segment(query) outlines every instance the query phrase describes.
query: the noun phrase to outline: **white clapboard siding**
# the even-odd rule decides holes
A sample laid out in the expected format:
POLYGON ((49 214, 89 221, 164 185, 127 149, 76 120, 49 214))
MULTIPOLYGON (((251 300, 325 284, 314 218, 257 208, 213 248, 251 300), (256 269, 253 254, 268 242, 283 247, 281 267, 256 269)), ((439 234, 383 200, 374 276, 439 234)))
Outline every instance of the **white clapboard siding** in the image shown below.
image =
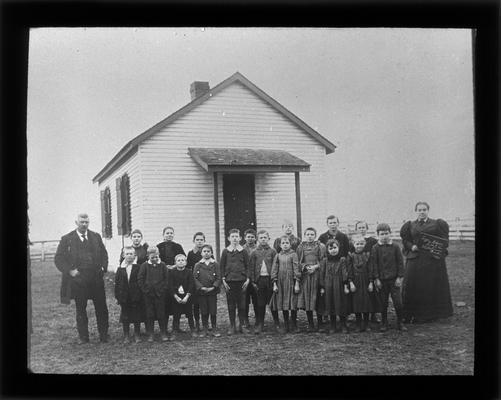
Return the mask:
POLYGON ((131 209, 131 219, 132 229, 139 228, 143 225, 143 194, 141 181, 139 153, 137 153, 132 156, 121 166, 99 184, 99 191, 104 190, 107 186, 110 188, 111 198, 112 230, 112 239, 103 239, 108 252, 109 258, 109 269, 113 271, 117 269, 122 243, 130 244, 130 239, 118 235, 117 218, 117 207, 116 184, 116 179, 127 173, 129 178, 131 209))
MULTIPOLYGON (((311 164, 311 172, 301 174, 301 185, 303 225, 322 226, 325 215, 325 201, 324 160, 326 152, 324 147, 241 84, 234 83, 175 121, 140 144, 144 216, 143 232, 146 238, 153 243, 161 242, 163 226, 171 225, 175 228, 175 240, 183 246, 186 252, 191 248, 193 232, 203 231, 209 243, 215 245, 213 194, 213 177, 194 162, 188 154, 188 147, 223 147, 285 150, 311 164)), ((295 184, 293 173, 256 174, 256 215, 258 228, 268 229, 272 238, 281 234, 281 225, 284 217, 296 221, 295 184)), ((224 210, 221 173, 218 180, 221 249, 224 245, 224 210)))

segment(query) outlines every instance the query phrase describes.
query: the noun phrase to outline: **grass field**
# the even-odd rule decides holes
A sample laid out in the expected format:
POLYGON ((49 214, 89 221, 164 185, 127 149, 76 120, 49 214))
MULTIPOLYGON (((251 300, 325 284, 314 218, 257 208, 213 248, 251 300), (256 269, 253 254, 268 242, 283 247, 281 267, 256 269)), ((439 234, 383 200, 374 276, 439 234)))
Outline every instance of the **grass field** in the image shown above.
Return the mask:
MULTIPOLYGON (((281 335, 271 333, 271 317, 268 312, 266 320, 267 331, 260 335, 235 335, 231 337, 192 339, 186 334, 174 342, 162 342, 122 345, 121 325, 118 321, 119 309, 113 296, 113 277, 109 274, 106 287, 110 321, 111 342, 104 344, 99 343, 92 301, 88 307, 91 344, 78 345, 75 324, 75 307, 59 304, 60 274, 51 262, 36 262, 32 264, 33 331, 31 339, 31 370, 36 373, 85 374, 166 374, 173 375, 196 374, 237 375, 371 375, 377 374, 472 375, 474 360, 474 242, 452 242, 447 262, 454 310, 453 317, 427 324, 408 325, 408 331, 403 333, 392 329, 384 333, 373 332, 327 335, 319 333, 309 334, 304 332, 306 324, 304 312, 299 312, 301 333, 281 335), (465 306, 457 307, 456 302, 465 302, 465 306)), ((228 323, 225 295, 218 295, 218 322, 222 332, 228 323)), ((182 327, 186 330, 186 323, 182 318, 182 327)), ((389 324, 395 322, 392 313, 389 324)))

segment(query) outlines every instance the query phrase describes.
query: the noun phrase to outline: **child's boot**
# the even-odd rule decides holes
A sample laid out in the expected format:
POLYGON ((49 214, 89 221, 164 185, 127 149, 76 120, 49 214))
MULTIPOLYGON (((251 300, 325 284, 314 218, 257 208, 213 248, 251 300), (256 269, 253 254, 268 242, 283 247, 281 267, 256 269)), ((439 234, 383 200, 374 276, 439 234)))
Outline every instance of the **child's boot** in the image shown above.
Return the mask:
POLYGON ((306 311, 308 323, 307 331, 308 333, 315 332, 315 328, 313 318, 313 311, 306 311))
POLYGON ((336 317, 335 315, 331 315, 330 318, 330 326, 328 330, 327 331, 328 335, 330 333, 336 333, 336 317))
POLYGON ((299 331, 297 324, 297 311, 295 310, 291 310, 291 323, 292 321, 291 328, 291 332, 294 333, 298 333, 299 331))
POLYGON ((368 325, 369 317, 369 313, 363 313, 362 315, 361 332, 364 332, 368 330, 369 329, 368 325))
POLYGON ((360 313, 356 313, 356 327, 355 332, 360 333, 358 332, 362 332, 362 318, 360 313))
POLYGON ((323 333, 325 333, 326 332, 326 328, 324 324, 323 317, 320 313, 317 313, 318 331, 318 332, 323 333))
POLYGON ((382 319, 381 323, 380 332, 384 332, 388 330, 388 329, 387 313, 383 311, 382 315, 382 319))
POLYGON ((407 331, 407 327, 403 324, 402 317, 402 311, 400 310, 396 310, 397 316, 397 330, 402 331, 407 331))
POLYGON ((135 324, 134 325, 134 341, 135 343, 139 343, 141 342, 140 335, 140 325, 141 324, 137 323, 135 324))
POLYGON ((123 326, 123 342, 124 344, 128 344, 130 343, 129 332, 129 325, 128 323, 124 323, 123 326))
POLYGON ((240 316, 240 312, 239 315, 239 327, 238 331, 241 333, 249 334, 250 332, 249 328, 245 325, 245 318, 240 316))
POLYGON ((236 331, 235 320, 236 319, 235 310, 233 309, 234 310, 229 310, 229 314, 230 326, 227 332, 228 335, 232 335, 237 332, 236 331))
POLYGON ((348 334, 349 332, 345 316, 341 317, 340 316, 341 328, 341 332, 345 334, 348 334))

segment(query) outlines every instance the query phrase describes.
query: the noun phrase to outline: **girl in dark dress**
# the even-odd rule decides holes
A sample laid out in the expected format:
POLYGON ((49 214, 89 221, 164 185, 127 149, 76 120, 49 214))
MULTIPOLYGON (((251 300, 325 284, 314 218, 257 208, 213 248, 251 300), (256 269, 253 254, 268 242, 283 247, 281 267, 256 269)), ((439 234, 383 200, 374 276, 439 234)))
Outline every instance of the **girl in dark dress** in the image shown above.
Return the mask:
POLYGON ((348 271, 346 258, 340 256, 340 243, 335 239, 328 239, 326 249, 326 257, 321 260, 320 265, 320 292, 324 297, 325 301, 324 306, 324 315, 330 317, 330 327, 325 331, 328 333, 337 331, 336 326, 336 315, 340 320, 342 333, 348 333, 348 329, 346 319, 349 312, 348 281, 348 271))
MULTIPOLYGON (((369 229, 367 221, 361 220, 356 222, 355 227, 356 234, 361 235, 365 240, 365 245, 363 251, 370 254, 372 248, 377 242, 376 238, 368 235, 367 233, 369 229)), ((376 311, 370 313, 370 322, 377 324, 379 322, 376 315, 376 312, 382 308, 382 301, 380 298, 380 294, 377 288, 373 289, 369 294, 372 308, 376 311)), ((354 253, 355 249, 353 243, 350 243, 350 253, 354 253)))
POLYGON ((418 202, 415 207, 418 218, 414 221, 408 221, 401 227, 400 234, 403 242, 404 254, 406 258, 406 267, 403 288, 403 313, 405 319, 410 322, 422 322, 451 316, 453 312, 448 277, 445 260, 447 249, 443 257, 439 257, 418 247, 422 233, 430 234, 448 240, 449 226, 444 220, 439 219, 435 220, 428 218, 429 206, 426 202, 418 202))
MULTIPOLYGON (((132 247, 134 248, 136 256, 135 264, 141 265, 148 260, 147 251, 148 247, 148 243, 141 244, 143 237, 142 232, 138 229, 134 229, 131 233, 132 247)), ((120 256, 119 265, 121 265, 124 259, 123 252, 123 248, 120 256)))
POLYGON ((304 235, 305 240, 299 245, 296 251, 297 252, 300 269, 302 273, 300 282, 301 288, 298 299, 297 309, 305 309, 307 315, 308 325, 307 332, 315 332, 313 316, 313 311, 317 311, 318 325, 317 332, 322 325, 323 301, 319 301, 320 288, 319 284, 320 276, 320 261, 325 258, 326 248, 324 244, 315 239, 317 233, 314 228, 310 227, 305 230, 304 235))
POLYGON ((134 327, 134 339, 136 343, 140 342, 140 323, 145 321, 144 305, 141 290, 138 283, 138 274, 140 266, 134 262, 136 254, 132 246, 123 248, 124 263, 117 269, 115 276, 115 286, 114 290, 117 301, 121 308, 120 321, 123 325, 124 343, 130 343, 129 332, 130 324, 133 323, 134 327))
MULTIPOLYGON (((181 254, 186 255, 181 245, 173 241, 174 237, 174 227, 168 226, 163 229, 163 235, 164 241, 156 245, 159 251, 160 260, 166 264, 168 270, 175 268, 175 259, 176 255, 181 254)), ((170 295, 166 297, 166 302, 165 306, 166 320, 168 325, 169 317, 172 313, 173 301, 170 295)))
POLYGON ((178 254, 175 258, 175 267, 169 271, 168 284, 168 294, 173 300, 172 304, 173 320, 173 329, 171 337, 172 341, 177 333, 181 332, 180 327, 180 317, 182 314, 186 315, 191 333, 192 337, 199 337, 195 330, 192 312, 192 299, 191 297, 195 290, 195 282, 193 272, 186 268, 186 256, 182 254, 178 254))
POLYGON ((358 235, 353 238, 354 253, 349 254, 347 261, 348 265, 348 278, 350 285, 354 290, 350 295, 352 303, 352 311, 356 314, 357 332, 362 332, 367 331, 369 319, 369 312, 375 312, 369 290, 370 281, 369 260, 369 254, 366 250, 366 241, 363 236, 358 235))

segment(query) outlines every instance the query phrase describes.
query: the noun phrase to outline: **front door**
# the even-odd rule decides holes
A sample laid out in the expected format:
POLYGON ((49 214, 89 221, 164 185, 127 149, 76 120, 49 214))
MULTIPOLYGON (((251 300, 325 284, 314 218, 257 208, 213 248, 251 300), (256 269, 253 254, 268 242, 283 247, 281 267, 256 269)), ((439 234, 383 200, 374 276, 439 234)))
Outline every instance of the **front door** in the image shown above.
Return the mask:
POLYGON ((239 229, 243 238, 245 231, 250 228, 256 229, 255 194, 255 186, 254 175, 250 174, 224 174, 223 180, 224 214, 225 240, 226 246, 230 245, 227 239, 229 230, 235 228, 239 229))

